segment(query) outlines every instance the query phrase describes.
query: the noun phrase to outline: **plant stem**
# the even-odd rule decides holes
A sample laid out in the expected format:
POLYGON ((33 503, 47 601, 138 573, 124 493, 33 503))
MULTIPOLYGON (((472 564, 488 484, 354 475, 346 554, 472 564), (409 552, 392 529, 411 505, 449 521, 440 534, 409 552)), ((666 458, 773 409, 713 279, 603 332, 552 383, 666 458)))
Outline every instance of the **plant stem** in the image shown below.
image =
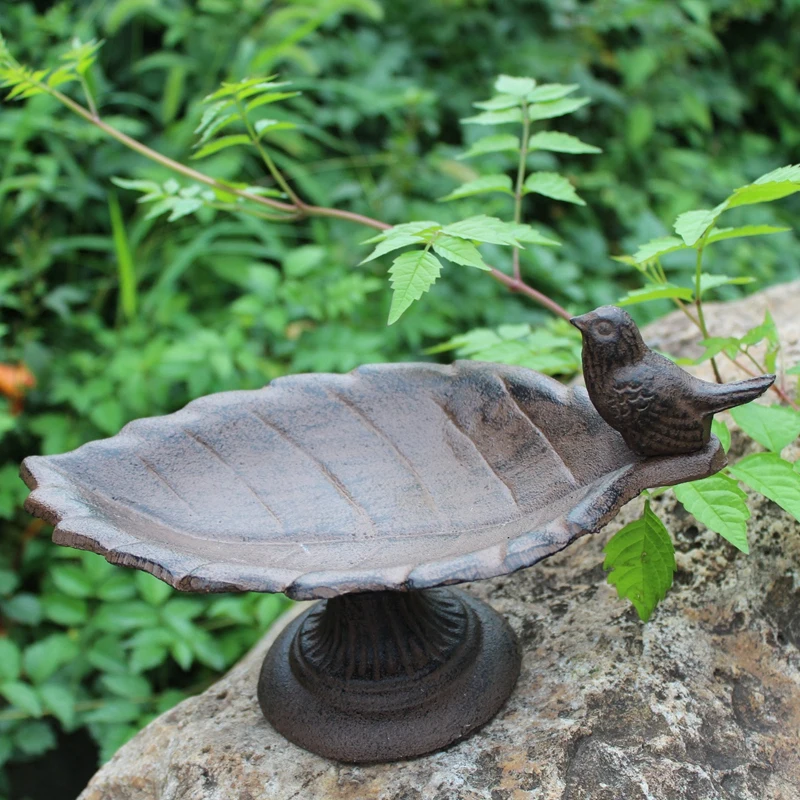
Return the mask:
POLYGON ((250 122, 246 110, 237 96, 235 103, 253 144, 257 149, 272 176, 280 187, 291 200, 296 207, 300 208, 304 205, 280 172, 266 149, 263 145, 259 136, 250 122))
MULTIPOLYGON (((516 224, 520 224, 521 220, 523 190, 524 186, 530 127, 527 102, 523 99, 521 104, 523 129, 514 199, 514 220, 516 224)), ((520 248, 514 247, 512 252, 513 274, 515 280, 521 281, 520 258, 520 248)))
MULTIPOLYGON (((695 304, 697 311, 698 324, 704 339, 709 338, 703 311, 701 295, 701 286, 702 264, 703 251, 706 237, 710 231, 710 228, 703 237, 697 250, 696 268, 695 275, 695 304)), ((717 364, 712 356, 711 363, 715 378, 717 383, 723 383, 717 364)))
MULTIPOLYGON (((163 166, 194 181, 254 203, 287 214, 279 221, 292 221, 307 217, 328 217, 352 222, 381 231, 388 230, 393 225, 355 212, 306 204, 298 198, 298 203, 287 203, 252 194, 210 177, 181 163, 163 155, 116 129, 64 94, 43 84, 37 84, 66 107, 130 149, 163 166)), ((493 267, 489 274, 512 291, 525 295, 563 319, 570 320, 572 315, 555 301, 527 284, 520 278, 507 275, 493 267)))

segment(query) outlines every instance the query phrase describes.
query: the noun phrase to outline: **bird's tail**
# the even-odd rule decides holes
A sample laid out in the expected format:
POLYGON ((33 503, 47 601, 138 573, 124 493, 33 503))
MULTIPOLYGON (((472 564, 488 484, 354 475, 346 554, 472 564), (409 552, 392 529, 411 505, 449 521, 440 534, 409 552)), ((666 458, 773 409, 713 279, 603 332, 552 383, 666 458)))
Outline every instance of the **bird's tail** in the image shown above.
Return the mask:
POLYGON ((715 387, 709 394, 708 399, 711 413, 715 413, 741 405, 745 404, 757 398, 767 391, 777 378, 773 373, 761 376, 726 384, 711 384, 715 387))

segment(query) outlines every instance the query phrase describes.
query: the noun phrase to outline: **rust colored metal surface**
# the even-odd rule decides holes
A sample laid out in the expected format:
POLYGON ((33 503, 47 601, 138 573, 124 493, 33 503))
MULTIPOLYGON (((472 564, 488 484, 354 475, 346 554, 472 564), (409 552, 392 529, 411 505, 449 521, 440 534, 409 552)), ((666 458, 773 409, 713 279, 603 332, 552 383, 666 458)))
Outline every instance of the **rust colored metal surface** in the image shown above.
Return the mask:
POLYGON ((421 755, 441 748, 463 738, 493 717, 511 694, 519 673, 521 656, 517 640, 504 618, 484 603, 463 592, 451 589, 431 589, 411 592, 377 592, 343 595, 318 603, 291 623, 281 634, 266 657, 259 677, 258 694, 263 713, 274 727, 291 741, 317 754, 345 762, 389 761, 421 755))
POLYGON ((630 315, 621 308, 605 306, 571 320, 583 335, 583 373, 590 398, 603 419, 621 434, 632 451, 645 456, 660 456, 697 452, 710 442, 712 418, 714 414, 752 401, 764 393, 775 382, 775 375, 769 374, 727 384, 711 383, 695 377, 647 347, 630 315))
POLYGON ((55 542, 100 553, 113 563, 147 570, 181 590, 283 592, 297 599, 324 598, 352 592, 421 589, 500 575, 528 566, 560 550, 584 534, 596 532, 642 489, 709 476, 724 465, 724 455, 715 437, 691 454, 650 458, 637 456, 601 417, 582 388, 571 389, 526 368, 461 361, 452 366, 404 364, 366 366, 346 375, 315 374, 281 378, 261 390, 220 393, 197 400, 175 414, 133 421, 117 435, 62 455, 26 458, 20 474, 32 490, 26 509, 55 526, 55 542))

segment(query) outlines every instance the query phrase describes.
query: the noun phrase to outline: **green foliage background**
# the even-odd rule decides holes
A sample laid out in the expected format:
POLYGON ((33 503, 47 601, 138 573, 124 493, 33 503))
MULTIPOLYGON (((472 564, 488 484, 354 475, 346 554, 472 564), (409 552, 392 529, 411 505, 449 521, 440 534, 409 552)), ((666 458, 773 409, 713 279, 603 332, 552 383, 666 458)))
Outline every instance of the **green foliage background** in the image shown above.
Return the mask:
MULTIPOLYGON (((180 597, 152 578, 111 567, 98 557, 59 550, 20 508, 26 492, 16 472, 26 454, 59 452, 112 433, 132 418, 172 411, 205 392, 257 386, 294 371, 345 371, 365 362, 422 359, 422 351, 476 327, 539 324, 546 314, 488 279, 454 270, 390 329, 385 324, 390 302, 385 259, 364 265, 363 231, 338 219, 277 226, 207 210, 174 223, 149 219, 133 193, 112 186, 111 176, 166 181, 170 175, 73 117, 46 96, 0 110, 0 363, 25 362, 39 381, 18 417, 0 398, 0 693, 0 765, 39 757, 55 745, 60 731, 90 730, 104 760, 149 718, 207 684, 242 655, 282 608, 272 597, 180 597)), ((565 243, 561 249, 531 248, 522 252, 522 271, 529 283, 576 311, 613 301, 641 283, 637 272, 611 259, 667 232, 674 217, 687 209, 712 206, 737 186, 796 158, 800 141, 800 2, 796 0, 542 0, 538 2, 466 0, 299 0, 93 0, 53 3, 21 1, 3 4, 2 32, 18 59, 53 66, 71 38, 107 40, 92 76, 104 118, 160 152, 188 162, 203 98, 223 80, 276 72, 304 91, 281 111, 305 133, 276 135, 278 164, 312 204, 348 208, 394 224, 413 219, 454 219, 481 213, 508 217, 511 200, 503 195, 464 199, 444 206, 435 201, 477 174, 471 162, 456 159, 474 132, 458 125, 501 72, 575 84, 594 101, 558 127, 604 149, 602 155, 559 158, 537 152, 530 166, 567 172, 589 205, 578 208, 537 196, 526 199, 527 218, 565 243)), ((797 234, 720 243, 715 255, 728 275, 754 275, 760 285, 800 276, 797 234)), ((202 164, 212 176, 258 183, 264 171, 249 150, 229 149, 202 164)), ((748 211, 748 224, 793 224, 800 210, 798 198, 748 211)), ((672 258, 670 281, 688 285, 694 264, 692 253, 672 258)), ((508 157, 498 152, 483 164, 505 171, 508 157)), ((488 251, 494 265, 508 269, 510 254, 488 251)), ((734 296, 743 289, 727 285, 718 296, 734 296)), ((658 314, 657 303, 636 312, 658 314)), ((12 790, 2 776, 0 796, 12 790)))

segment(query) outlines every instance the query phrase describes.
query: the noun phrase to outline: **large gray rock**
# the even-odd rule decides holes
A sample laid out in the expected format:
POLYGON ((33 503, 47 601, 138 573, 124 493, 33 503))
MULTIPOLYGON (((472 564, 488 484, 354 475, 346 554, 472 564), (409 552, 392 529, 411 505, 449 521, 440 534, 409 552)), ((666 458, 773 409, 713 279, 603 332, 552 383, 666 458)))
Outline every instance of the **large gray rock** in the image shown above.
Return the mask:
MULTIPOLYGON (((639 501, 633 503, 600 535, 583 539, 559 555, 512 576, 474 584, 467 588, 505 614, 520 637, 525 654, 519 683, 505 709, 477 734, 441 753, 403 763, 356 767, 333 763, 296 748, 273 731, 260 713, 255 694, 259 666, 278 626, 235 668, 205 694, 188 700, 150 724, 97 774, 79 800, 702 800, 797 800, 800 796, 800 526, 771 502, 751 496, 750 557, 742 554, 690 518, 668 492, 653 503, 676 541, 678 570, 674 587, 648 624, 642 625, 629 605, 604 582, 602 547, 612 533, 642 510, 639 501)), ((800 284, 774 288, 739 306, 708 311, 712 327, 741 330, 763 318, 762 304, 769 301, 790 350, 800 350, 800 284)), ((681 317, 671 317, 649 330, 648 341, 676 354, 685 353, 692 339, 681 317)), ((733 450, 751 450, 754 444, 738 434, 733 450)), ((800 455, 797 444, 786 454, 793 459, 800 455)))

